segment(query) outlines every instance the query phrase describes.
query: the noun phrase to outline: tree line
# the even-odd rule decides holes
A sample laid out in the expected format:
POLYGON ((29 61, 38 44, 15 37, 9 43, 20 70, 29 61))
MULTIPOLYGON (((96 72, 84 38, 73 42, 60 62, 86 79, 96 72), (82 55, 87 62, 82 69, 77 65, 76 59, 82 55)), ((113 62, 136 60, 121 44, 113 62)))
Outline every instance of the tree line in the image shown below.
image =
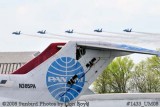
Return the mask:
POLYGON ((119 57, 114 59, 107 67, 103 72, 97 79, 93 84, 94 88, 94 91, 97 93, 118 93, 137 92, 143 92, 141 93, 150 92, 160 92, 160 58, 155 56, 154 56, 147 58, 148 59, 142 61, 137 64, 134 64, 133 60, 129 57, 119 57))

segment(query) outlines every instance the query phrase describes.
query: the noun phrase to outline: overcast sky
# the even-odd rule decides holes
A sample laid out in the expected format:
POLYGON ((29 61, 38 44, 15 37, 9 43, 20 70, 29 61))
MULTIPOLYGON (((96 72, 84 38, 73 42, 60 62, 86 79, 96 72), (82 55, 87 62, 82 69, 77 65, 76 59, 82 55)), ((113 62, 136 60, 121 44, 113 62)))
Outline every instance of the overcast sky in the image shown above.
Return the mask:
POLYGON ((130 34, 128 33, 119 34, 103 33, 99 34, 93 32, 94 29, 99 28, 103 28, 103 30, 113 32, 122 32, 123 29, 128 28, 133 28, 134 31, 160 33, 160 0, 1 0, 0 3, 0 46, 0 51, 41 51, 45 49, 50 43, 55 42, 60 42, 65 41, 72 40, 77 38, 81 38, 82 40, 86 40, 86 38, 91 38, 94 40, 103 40, 107 42, 111 42, 131 44, 151 49, 155 49, 160 47, 160 35, 151 35, 135 33, 130 34), (12 31, 19 31, 21 29, 22 33, 40 36, 45 37, 36 33, 39 30, 46 30, 51 33, 63 35, 71 38, 65 40, 63 37, 59 37, 52 35, 44 35, 46 36, 52 36, 52 38, 38 38, 30 36, 22 35, 12 35, 12 31), (72 34, 65 34, 64 31, 68 29, 74 29, 75 32, 87 33, 91 33, 100 37, 94 36, 92 37, 88 35, 72 34))

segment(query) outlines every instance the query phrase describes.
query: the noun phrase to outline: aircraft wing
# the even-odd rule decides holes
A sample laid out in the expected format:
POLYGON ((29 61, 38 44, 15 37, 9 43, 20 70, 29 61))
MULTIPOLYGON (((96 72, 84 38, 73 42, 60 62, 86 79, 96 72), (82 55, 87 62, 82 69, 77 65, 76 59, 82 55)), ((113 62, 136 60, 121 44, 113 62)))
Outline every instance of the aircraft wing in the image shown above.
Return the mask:
POLYGON ((160 52, 153 50, 147 49, 140 47, 128 45, 122 44, 116 44, 112 43, 100 42, 95 43, 91 42, 88 42, 84 43, 81 42, 77 43, 78 46, 92 49, 103 50, 112 50, 124 52, 131 53, 137 53, 146 54, 160 56, 160 52))

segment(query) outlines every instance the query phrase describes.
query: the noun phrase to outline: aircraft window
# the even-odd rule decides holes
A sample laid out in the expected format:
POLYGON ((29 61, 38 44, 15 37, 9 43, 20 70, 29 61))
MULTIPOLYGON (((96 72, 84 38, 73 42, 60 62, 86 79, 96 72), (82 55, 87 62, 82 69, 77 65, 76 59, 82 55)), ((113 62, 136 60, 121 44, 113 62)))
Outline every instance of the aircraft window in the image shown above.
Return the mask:
POLYGON ((0 84, 5 84, 7 81, 8 80, 1 80, 0 84))

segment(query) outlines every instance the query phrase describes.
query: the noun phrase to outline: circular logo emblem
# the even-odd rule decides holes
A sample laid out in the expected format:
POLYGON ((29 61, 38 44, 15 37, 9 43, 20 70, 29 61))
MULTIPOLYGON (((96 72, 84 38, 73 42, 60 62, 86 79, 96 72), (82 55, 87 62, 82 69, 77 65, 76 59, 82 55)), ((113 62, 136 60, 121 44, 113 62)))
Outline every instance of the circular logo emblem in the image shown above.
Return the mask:
POLYGON ((48 69, 46 77, 46 81, 48 89, 52 96, 57 100, 61 102, 68 102, 76 98, 81 92, 83 88, 85 80, 85 75, 84 70, 80 63, 76 60, 72 58, 68 57, 61 57, 52 63, 48 69))

